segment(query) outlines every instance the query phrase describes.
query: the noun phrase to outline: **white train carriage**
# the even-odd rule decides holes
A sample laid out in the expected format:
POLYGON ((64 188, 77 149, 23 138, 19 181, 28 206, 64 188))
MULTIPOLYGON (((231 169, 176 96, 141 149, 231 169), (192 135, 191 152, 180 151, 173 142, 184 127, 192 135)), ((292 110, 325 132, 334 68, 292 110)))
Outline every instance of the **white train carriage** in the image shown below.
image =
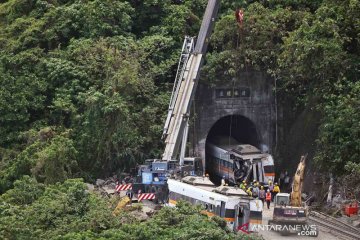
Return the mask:
POLYGON ((243 180, 255 180, 267 184, 269 180, 274 181, 275 174, 274 169, 274 162, 273 158, 270 154, 262 152, 254 146, 245 144, 227 145, 216 145, 211 143, 207 143, 207 169, 220 178, 224 177, 230 182, 234 184, 243 180))
MULTIPOLYGON (((215 187, 210 181, 205 178, 199 177, 187 177, 181 180, 186 182, 170 179, 168 180, 169 198, 169 206, 175 206, 178 200, 184 200, 196 205, 200 205, 204 208, 203 213, 209 216, 217 215, 226 220, 228 228, 235 231, 242 230, 243 226, 249 227, 249 222, 252 223, 251 219, 250 202, 260 200, 252 200, 243 190, 232 187, 215 187), (186 183, 187 182, 192 182, 192 184, 186 183)), ((255 218, 259 218, 258 214, 255 218)))

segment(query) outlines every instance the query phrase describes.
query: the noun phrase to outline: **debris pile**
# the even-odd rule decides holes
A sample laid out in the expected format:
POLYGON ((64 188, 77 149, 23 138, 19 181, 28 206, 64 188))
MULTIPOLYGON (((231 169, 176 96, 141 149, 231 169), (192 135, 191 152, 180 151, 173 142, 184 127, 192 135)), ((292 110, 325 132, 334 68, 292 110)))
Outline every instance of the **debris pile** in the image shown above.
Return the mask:
POLYGON ((136 202, 137 198, 130 199, 126 194, 127 191, 121 191, 116 189, 119 184, 125 185, 134 183, 134 179, 129 175, 125 175, 121 180, 115 176, 104 179, 97 179, 94 184, 86 183, 89 192, 97 193, 103 197, 109 200, 113 209, 113 216, 121 216, 121 212, 126 212, 126 217, 122 220, 127 221, 128 217, 141 221, 145 221, 146 220, 153 215, 156 211, 160 209, 156 204, 150 201, 145 200, 140 203, 136 202))
MULTIPOLYGON (((126 184, 133 183, 134 179, 128 174, 124 174, 119 178, 115 175, 111 177, 105 179, 96 179, 95 184, 87 183, 88 191, 95 192, 96 192, 105 197, 109 198, 115 195, 117 195, 116 186, 119 184, 126 184)), ((120 197, 124 196, 120 191, 120 197)))
POLYGON ((324 175, 319 175, 314 178, 313 184, 318 186, 317 192, 318 192, 317 196, 315 200, 314 204, 310 204, 313 209, 318 209, 318 210, 336 218, 341 221, 345 224, 349 224, 355 227, 360 228, 359 204, 360 196, 360 178, 355 174, 350 174, 341 178, 334 178, 332 179, 324 175))

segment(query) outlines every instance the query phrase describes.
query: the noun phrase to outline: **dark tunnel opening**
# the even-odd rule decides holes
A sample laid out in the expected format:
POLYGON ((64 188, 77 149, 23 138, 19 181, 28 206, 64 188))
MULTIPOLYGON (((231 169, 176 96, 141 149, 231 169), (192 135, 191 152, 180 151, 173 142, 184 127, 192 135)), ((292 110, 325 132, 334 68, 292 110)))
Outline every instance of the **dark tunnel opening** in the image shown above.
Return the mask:
POLYGON ((257 131, 254 123, 249 119, 243 116, 239 115, 230 115, 232 116, 227 116, 220 119, 215 123, 208 134, 206 141, 216 144, 219 140, 218 138, 223 138, 230 137, 234 139, 241 144, 249 144, 254 146, 259 147, 259 143, 257 131))
POLYGON ((212 127, 209 132, 206 140, 205 163, 205 171, 210 174, 211 180, 218 184, 221 179, 221 176, 215 176, 214 172, 210 165, 207 163, 209 158, 211 157, 208 150, 208 144, 210 143, 216 145, 233 145, 235 139, 235 144, 249 144, 254 146, 260 149, 260 143, 256 127, 254 123, 249 119, 243 116, 239 115, 232 115, 221 118, 217 121, 212 127))

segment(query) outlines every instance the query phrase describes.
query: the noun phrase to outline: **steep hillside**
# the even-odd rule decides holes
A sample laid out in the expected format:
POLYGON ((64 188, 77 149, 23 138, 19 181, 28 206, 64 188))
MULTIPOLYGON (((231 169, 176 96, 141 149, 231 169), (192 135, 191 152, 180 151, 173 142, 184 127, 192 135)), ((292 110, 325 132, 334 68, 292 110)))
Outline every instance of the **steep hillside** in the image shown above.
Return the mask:
MULTIPOLYGON (((97 223, 87 204, 97 204, 98 200, 81 196, 85 191, 74 191, 71 178, 82 178, 88 181, 126 171, 148 158, 159 157, 162 147, 160 139, 183 35, 196 35, 207 1, 203 0, 22 0, 2 0, 0 4, 0 192, 1 196, 0 223, 11 222, 21 216, 29 227, 40 222, 45 229, 54 228, 62 234, 68 226, 58 225, 54 221, 61 221, 56 217, 50 219, 46 212, 40 211, 48 198, 65 198, 72 202, 79 198, 89 202, 74 209, 62 209, 59 213, 67 221, 88 216, 87 222, 63 239, 74 239, 79 232, 93 238, 118 235, 108 229, 117 227, 116 223, 97 223), (18 179, 29 181, 39 189, 26 199, 12 200, 19 185, 18 179), (63 192, 59 196, 51 191, 63 192), (41 215, 32 218, 34 212, 41 215)), ((254 69, 267 74, 268 79, 276 80, 279 106, 284 109, 283 142, 278 150, 278 158, 285 162, 289 156, 289 151, 312 151, 316 167, 339 177, 350 174, 360 174, 360 83, 359 79, 360 49, 360 0, 318 0, 314 1, 296 0, 231 1, 224 0, 211 42, 201 79, 211 84, 219 79, 232 79, 246 69, 254 69), (237 8, 243 8, 245 13, 242 25, 236 22, 234 12, 237 8)), ((35 238, 47 235, 47 231, 29 228, 35 238)), ((58 208, 54 207, 48 211, 56 216, 58 208)), ((13 226, 10 235, 22 228, 13 226)), ((215 236, 220 236, 223 232, 217 228, 215 236)), ((128 233, 129 229, 125 227, 121 231, 128 233)))

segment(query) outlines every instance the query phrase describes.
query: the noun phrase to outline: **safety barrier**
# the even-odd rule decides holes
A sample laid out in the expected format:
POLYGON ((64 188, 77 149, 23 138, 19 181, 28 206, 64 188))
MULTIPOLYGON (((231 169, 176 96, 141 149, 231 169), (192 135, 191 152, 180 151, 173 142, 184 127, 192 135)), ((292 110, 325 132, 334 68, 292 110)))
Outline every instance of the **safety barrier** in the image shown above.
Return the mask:
POLYGON ((132 188, 132 184, 118 184, 120 185, 116 185, 115 190, 118 192, 127 190, 131 190, 132 188))
POLYGON ((142 193, 144 194, 139 194, 138 196, 138 200, 139 202, 143 200, 151 200, 155 199, 155 194, 153 193, 142 193))

